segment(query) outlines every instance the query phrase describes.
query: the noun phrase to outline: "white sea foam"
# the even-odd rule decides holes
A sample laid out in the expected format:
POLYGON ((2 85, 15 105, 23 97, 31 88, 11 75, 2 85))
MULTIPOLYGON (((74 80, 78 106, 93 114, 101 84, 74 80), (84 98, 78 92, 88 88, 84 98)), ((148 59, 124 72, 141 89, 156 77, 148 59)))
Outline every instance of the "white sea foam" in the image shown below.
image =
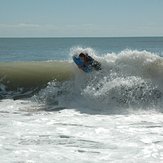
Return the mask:
POLYGON ((147 163, 163 162, 163 139, 162 135, 163 129, 162 125, 163 123, 163 115, 160 113, 149 110, 150 111, 136 111, 126 115, 112 114, 102 114, 104 115, 88 113, 84 114, 79 112, 72 108, 57 111, 53 110, 44 110, 38 103, 22 100, 2 100, 0 104, 0 134, 0 145, 1 161, 2 163, 13 162, 38 162, 43 163, 45 162, 50 163, 55 162, 59 163, 66 162, 78 163, 89 162, 96 162, 101 163, 106 162, 143 162, 147 163))

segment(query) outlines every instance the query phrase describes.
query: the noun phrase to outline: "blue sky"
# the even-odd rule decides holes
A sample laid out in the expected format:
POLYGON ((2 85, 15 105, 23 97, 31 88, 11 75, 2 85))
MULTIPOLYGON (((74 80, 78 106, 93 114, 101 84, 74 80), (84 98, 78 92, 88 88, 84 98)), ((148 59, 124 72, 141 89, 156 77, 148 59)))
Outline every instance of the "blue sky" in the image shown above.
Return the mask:
POLYGON ((163 36, 163 0, 0 0, 0 37, 80 37, 104 37, 137 36, 163 36))

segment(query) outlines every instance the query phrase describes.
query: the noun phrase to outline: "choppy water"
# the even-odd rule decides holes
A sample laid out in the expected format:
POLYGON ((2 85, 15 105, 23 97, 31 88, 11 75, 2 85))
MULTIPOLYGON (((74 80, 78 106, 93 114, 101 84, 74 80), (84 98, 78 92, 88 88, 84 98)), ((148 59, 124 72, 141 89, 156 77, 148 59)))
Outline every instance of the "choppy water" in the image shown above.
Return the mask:
POLYGON ((0 104, 0 146, 1 162, 99 162, 144 162, 146 163, 163 162, 163 110, 162 106, 163 80, 163 65, 162 52, 163 38, 78 38, 70 39, 1 39, 0 52, 0 57, 1 61, 0 68, 1 83, 0 88, 0 95, 1 99, 0 104), (102 63, 102 70, 88 74, 81 72, 71 60, 71 56, 82 51, 86 51, 93 57, 102 63), (7 45, 8 41, 12 44, 7 45))

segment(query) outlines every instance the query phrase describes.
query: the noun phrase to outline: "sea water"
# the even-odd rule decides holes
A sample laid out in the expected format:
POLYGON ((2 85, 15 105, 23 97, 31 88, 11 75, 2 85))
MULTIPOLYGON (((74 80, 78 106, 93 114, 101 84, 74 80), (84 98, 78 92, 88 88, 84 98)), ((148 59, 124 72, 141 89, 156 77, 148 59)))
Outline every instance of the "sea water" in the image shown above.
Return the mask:
POLYGON ((93 162, 101 163, 106 162, 127 163, 139 163, 137 162, 150 163, 163 162, 163 110, 162 106, 163 96, 163 37, 138 37, 136 38, 1 38, 0 41, 0 130, 0 162, 4 163, 13 162, 25 162, 30 163, 45 162, 60 163, 93 162), (102 70, 86 74, 78 69, 72 60, 72 56, 81 52, 86 52, 102 64, 102 70))

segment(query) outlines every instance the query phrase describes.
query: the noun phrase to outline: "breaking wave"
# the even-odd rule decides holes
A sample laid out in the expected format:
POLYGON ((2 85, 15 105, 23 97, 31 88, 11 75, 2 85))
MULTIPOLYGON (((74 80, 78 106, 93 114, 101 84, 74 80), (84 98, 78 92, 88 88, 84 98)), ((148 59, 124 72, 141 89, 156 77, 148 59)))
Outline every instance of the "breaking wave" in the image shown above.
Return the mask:
POLYGON ((74 67, 76 70, 73 77, 69 80, 63 81, 53 81, 49 82, 46 88, 40 90, 39 93, 31 98, 37 101, 46 105, 46 110, 55 110, 65 108, 77 108, 84 112, 90 112, 89 108, 95 112, 99 112, 102 110, 107 112, 109 111, 113 113, 123 109, 121 108, 141 108, 146 109, 153 108, 160 109, 161 107, 163 87, 163 59, 156 54, 145 51, 137 51, 125 50, 116 55, 115 53, 109 54, 105 54, 99 57, 95 54, 94 50, 89 48, 85 49, 80 48, 76 48, 71 50, 71 56, 83 50, 87 52, 102 63, 102 70, 97 72, 86 74, 77 69, 77 67, 74 67))

